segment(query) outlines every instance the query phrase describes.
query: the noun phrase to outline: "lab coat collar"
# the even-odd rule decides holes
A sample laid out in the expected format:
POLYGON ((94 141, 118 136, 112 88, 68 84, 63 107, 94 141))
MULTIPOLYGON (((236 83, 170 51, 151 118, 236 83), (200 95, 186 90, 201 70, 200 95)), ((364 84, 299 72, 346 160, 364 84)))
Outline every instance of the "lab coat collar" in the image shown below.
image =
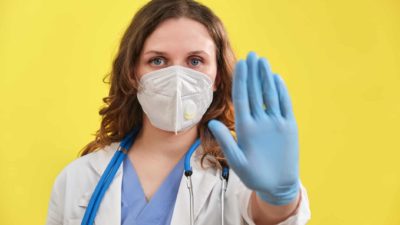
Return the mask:
MULTIPOLYGON (((117 149, 118 149, 120 142, 115 142, 111 144, 98 151, 92 158, 90 158, 89 162, 91 166, 97 174, 97 175, 101 176, 104 172, 109 163, 117 149)), ((122 171, 122 166, 120 166, 115 176, 116 177, 120 175, 122 171)))
MULTIPOLYGON (((201 144, 191 158, 191 165, 193 169, 192 179, 194 195, 194 215, 195 221, 198 216, 213 188, 217 183, 218 180, 220 180, 216 170, 207 161, 207 159, 204 160, 204 168, 201 167, 201 156, 203 151, 201 144)), ((121 191, 123 167, 122 164, 117 171, 113 181, 105 195, 102 202, 110 202, 110 207, 100 207, 96 216, 95 223, 96 225, 119 224, 121 220, 121 191)), ((178 192, 171 224, 188 224, 190 220, 190 197, 187 185, 187 179, 183 174, 178 192)), ((118 147, 120 142, 114 142, 93 155, 89 160, 90 165, 100 178, 118 147)), ((87 205, 90 200, 91 193, 85 193, 82 198, 87 205)))

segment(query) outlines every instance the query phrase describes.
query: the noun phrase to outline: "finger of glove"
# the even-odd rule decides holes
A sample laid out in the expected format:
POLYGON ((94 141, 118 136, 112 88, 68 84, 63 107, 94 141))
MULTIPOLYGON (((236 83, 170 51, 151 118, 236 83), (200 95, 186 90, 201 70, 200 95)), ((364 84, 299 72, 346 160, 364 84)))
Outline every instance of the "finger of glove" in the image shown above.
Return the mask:
POLYGON ((280 115, 280 109, 278 95, 276 86, 274 80, 273 73, 272 73, 270 65, 267 59, 263 58, 260 58, 258 62, 261 76, 262 84, 263 98, 265 106, 266 104, 266 109, 265 111, 270 115, 280 115))
POLYGON ((242 166, 246 164, 246 160, 245 156, 239 147, 234 138, 231 134, 229 130, 224 124, 219 121, 215 120, 211 120, 208 124, 208 127, 217 141, 218 143, 221 147, 227 160, 231 167, 237 168, 241 168, 242 166))
POLYGON ((294 118, 294 114, 292 109, 292 105, 289 94, 288 90, 282 78, 277 74, 275 74, 274 77, 275 82, 278 92, 279 103, 282 116, 287 119, 292 119, 294 118))
POLYGON ((243 121, 251 117, 250 110, 248 94, 247 87, 247 65, 245 61, 241 60, 240 60, 236 63, 235 68, 233 82, 232 94, 235 113, 235 119, 243 121))
POLYGON ((258 118, 264 115, 263 105, 262 98, 261 82, 260 77, 258 66, 258 61, 257 56, 254 52, 250 52, 247 57, 248 75, 248 80, 247 78, 248 86, 248 90, 249 98, 251 113, 254 117, 258 118))

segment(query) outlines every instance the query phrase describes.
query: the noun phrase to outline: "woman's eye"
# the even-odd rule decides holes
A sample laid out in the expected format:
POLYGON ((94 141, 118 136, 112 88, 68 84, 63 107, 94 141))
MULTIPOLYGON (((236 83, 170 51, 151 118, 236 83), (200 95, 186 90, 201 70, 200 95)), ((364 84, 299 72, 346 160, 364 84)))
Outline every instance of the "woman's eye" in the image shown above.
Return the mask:
POLYGON ((201 62, 202 61, 198 58, 192 58, 191 60, 190 58, 190 63, 192 66, 196 66, 200 64, 201 62))
POLYGON ((157 57, 152 59, 151 58, 150 63, 151 63, 158 66, 163 64, 164 63, 164 59, 160 57, 157 57))

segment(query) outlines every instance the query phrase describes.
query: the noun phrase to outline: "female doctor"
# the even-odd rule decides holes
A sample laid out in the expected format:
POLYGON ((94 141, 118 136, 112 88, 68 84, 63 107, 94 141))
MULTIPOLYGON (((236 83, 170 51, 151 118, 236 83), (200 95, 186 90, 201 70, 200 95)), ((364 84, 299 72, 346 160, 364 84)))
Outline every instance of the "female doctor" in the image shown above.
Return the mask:
POLYGON ((310 218, 307 194, 299 179, 299 152, 297 127, 288 92, 282 79, 271 71, 268 61, 250 52, 245 60, 236 61, 223 26, 218 17, 206 6, 191 0, 154 0, 149 2, 138 11, 124 34, 110 74, 110 95, 104 99, 105 105, 100 111, 102 122, 95 139, 84 148, 81 156, 65 167, 57 177, 52 190, 47 219, 47 225, 71 224, 124 225, 195 225, 290 224, 305 224, 310 218))

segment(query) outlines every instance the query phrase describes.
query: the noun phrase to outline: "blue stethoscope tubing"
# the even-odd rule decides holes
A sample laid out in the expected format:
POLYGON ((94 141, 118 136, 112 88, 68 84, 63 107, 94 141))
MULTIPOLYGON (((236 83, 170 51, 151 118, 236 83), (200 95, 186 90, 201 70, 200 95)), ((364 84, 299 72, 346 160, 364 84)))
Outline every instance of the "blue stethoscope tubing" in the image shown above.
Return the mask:
POLYGON ((109 163, 106 169, 100 179, 92 195, 87 208, 86 209, 81 225, 93 224, 93 222, 97 213, 98 209, 106 191, 110 185, 119 167, 126 156, 126 150, 130 149, 134 141, 139 130, 139 127, 135 127, 132 131, 125 136, 123 140, 122 140, 118 149, 109 163))
MULTIPOLYGON (((100 179, 92 195, 82 220, 81 225, 92 225, 96 216, 98 210, 101 202, 104 196, 121 164, 127 155, 127 151, 130 149, 133 144, 140 129, 140 127, 134 127, 131 132, 126 135, 120 143, 119 147, 110 161, 100 179)), ((195 151, 201 143, 199 137, 191 146, 187 152, 185 156, 184 163, 184 172, 187 179, 187 184, 190 194, 190 224, 193 225, 194 223, 194 212, 193 193, 191 176, 193 172, 191 167, 190 162, 191 157, 195 151)), ((229 167, 223 167, 222 174, 223 181, 222 188, 221 197, 223 198, 222 192, 226 192, 226 187, 229 175, 229 167)), ((222 198, 222 216, 224 211, 223 199, 222 198)), ((222 217, 222 224, 224 224, 223 217, 222 217)))

